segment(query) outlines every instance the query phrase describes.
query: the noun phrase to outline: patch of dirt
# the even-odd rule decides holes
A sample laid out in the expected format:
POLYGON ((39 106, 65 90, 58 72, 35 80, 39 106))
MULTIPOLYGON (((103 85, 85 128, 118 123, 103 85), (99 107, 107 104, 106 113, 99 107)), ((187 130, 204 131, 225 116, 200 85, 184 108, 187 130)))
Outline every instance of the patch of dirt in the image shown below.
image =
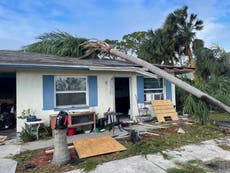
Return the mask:
POLYGON ((154 133, 161 135, 166 134, 172 134, 177 133, 177 131, 179 127, 177 126, 171 126, 167 128, 154 129, 149 132, 154 133))
POLYGON ((181 128, 185 131, 185 132, 190 130, 191 126, 190 124, 187 124, 183 122, 179 122, 175 125, 172 125, 165 128, 153 129, 148 132, 155 133, 160 135, 169 134, 173 134, 177 133, 178 129, 181 128))
POLYGON ((145 134, 140 134, 140 138, 143 139, 156 139, 156 140, 160 139, 160 136, 148 134, 147 133, 145 134))
POLYGON ((33 157, 30 161, 30 162, 35 164, 37 168, 38 166, 38 168, 42 167, 47 164, 51 162, 53 155, 51 154, 47 154, 43 151, 39 153, 33 157))
MULTIPOLYGON (((26 171, 26 165, 29 164, 33 164, 37 167, 35 168, 41 168, 45 166, 50 164, 51 163, 53 158, 53 154, 46 154, 44 150, 42 151, 41 151, 33 155, 33 157, 29 160, 22 164, 18 164, 17 167, 17 171, 26 171)), ((74 160, 76 160, 78 157, 74 148, 69 150, 70 152, 71 158, 74 160)), ((65 167, 64 165, 63 168, 65 167)), ((69 165, 68 163, 67 165, 69 165)))

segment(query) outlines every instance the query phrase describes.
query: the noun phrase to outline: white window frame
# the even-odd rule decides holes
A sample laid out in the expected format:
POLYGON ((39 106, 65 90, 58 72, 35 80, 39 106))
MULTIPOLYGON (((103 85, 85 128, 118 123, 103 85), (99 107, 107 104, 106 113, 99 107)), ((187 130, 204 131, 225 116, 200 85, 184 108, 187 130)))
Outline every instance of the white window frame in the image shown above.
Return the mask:
POLYGON ((67 108, 78 107, 87 106, 88 104, 88 80, 87 76, 69 76, 61 75, 57 75, 56 77, 55 75, 54 86, 54 93, 55 107, 58 108, 67 108), (56 81, 58 77, 64 77, 68 78, 66 77, 77 78, 84 78, 86 81, 86 90, 84 91, 57 91, 56 88, 56 81), (72 105, 66 105, 58 106, 56 102, 56 94, 58 94, 59 93, 86 93, 86 104, 72 105))
MULTIPOLYGON (((163 93, 164 93, 164 83, 162 78, 162 88, 151 88, 145 89, 144 87, 144 99, 147 98, 146 95, 147 94, 151 94, 155 95, 156 94, 157 95, 162 94, 162 99, 164 97, 163 93), (153 91, 160 90, 163 92, 156 92, 145 93, 145 91, 150 91, 151 90, 153 91)), ((144 103, 145 102, 149 102, 149 100, 144 100, 144 103)), ((146 78, 148 77, 144 78, 145 79, 154 79, 152 78, 146 78)), ((154 97, 155 99, 155 96, 154 97)))

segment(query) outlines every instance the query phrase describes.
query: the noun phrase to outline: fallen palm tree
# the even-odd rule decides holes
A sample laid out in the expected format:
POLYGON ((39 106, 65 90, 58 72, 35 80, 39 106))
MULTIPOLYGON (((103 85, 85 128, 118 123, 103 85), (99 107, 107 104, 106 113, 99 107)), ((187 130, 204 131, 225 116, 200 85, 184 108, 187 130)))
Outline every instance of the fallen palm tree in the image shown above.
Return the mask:
POLYGON ((209 95, 194 87, 183 81, 153 65, 139 58, 132 56, 126 54, 115 49, 114 49, 108 44, 102 41, 94 40, 90 40, 82 44, 85 49, 86 49, 86 53, 87 55, 91 54, 95 52, 100 52, 100 53, 105 55, 107 54, 117 56, 139 65, 142 66, 145 71, 149 71, 162 77, 171 82, 177 86, 190 93, 200 99, 218 107, 221 109, 225 110, 226 112, 230 113, 230 107, 221 102, 213 97, 209 95))

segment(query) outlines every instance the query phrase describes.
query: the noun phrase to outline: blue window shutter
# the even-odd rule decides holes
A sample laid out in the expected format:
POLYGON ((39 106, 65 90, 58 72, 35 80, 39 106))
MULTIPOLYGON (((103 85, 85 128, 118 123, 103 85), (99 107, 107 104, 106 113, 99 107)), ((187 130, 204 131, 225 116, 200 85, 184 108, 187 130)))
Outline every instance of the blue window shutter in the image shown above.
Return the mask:
POLYGON ((165 80, 166 94, 166 99, 168 100, 172 100, 172 89, 171 82, 170 82, 166 80, 165 80))
POLYGON ((43 109, 45 110, 49 110, 54 109, 54 76, 50 75, 43 75, 43 109))
POLYGON ((143 76, 137 76, 137 99, 138 103, 144 103, 144 80, 143 76))
POLYGON ((89 106, 97 106, 98 104, 98 89, 97 80, 97 76, 88 76, 88 82, 89 98, 89 106))

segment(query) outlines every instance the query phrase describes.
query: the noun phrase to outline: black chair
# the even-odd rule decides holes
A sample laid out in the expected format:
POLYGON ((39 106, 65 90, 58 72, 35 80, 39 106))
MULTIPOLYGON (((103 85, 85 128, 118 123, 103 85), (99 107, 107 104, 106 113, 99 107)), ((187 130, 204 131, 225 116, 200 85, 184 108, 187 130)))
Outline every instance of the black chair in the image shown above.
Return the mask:
POLYGON ((122 113, 118 113, 110 111, 110 109, 107 109, 109 110, 105 113, 106 125, 107 126, 109 127, 109 131, 111 131, 113 128, 113 132, 114 134, 115 126, 116 126, 118 127, 120 131, 122 131, 121 124, 121 122, 119 120, 119 116, 123 114, 122 113))

